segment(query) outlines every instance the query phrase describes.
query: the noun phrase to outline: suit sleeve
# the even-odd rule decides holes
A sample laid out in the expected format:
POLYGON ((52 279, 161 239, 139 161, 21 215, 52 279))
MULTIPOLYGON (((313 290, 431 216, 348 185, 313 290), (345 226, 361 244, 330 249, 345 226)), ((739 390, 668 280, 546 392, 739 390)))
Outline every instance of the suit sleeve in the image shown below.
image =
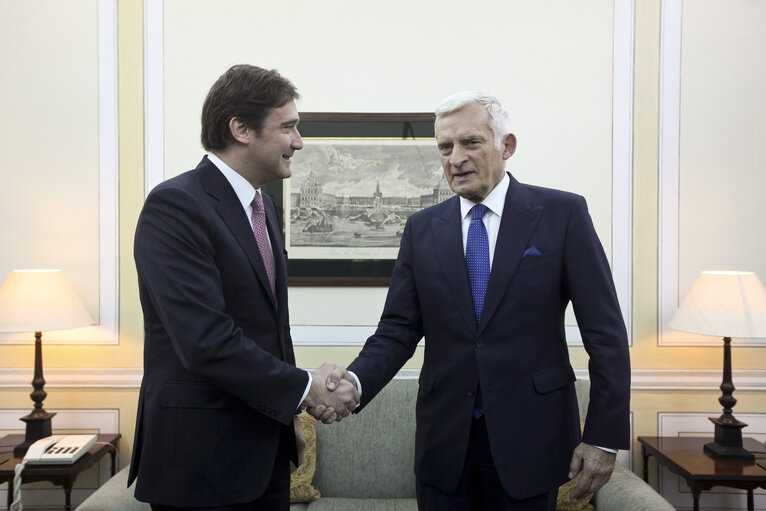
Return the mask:
MULTIPOLYGON (((183 367, 242 400, 255 409, 284 424, 291 423, 296 406, 306 386, 307 373, 283 361, 262 348, 259 344, 268 345, 277 337, 277 325, 263 331, 264 339, 248 338, 225 311, 226 301, 219 268, 216 263, 216 248, 214 244, 214 226, 208 215, 213 211, 188 194, 175 188, 160 188, 149 195, 140 217, 136 232, 134 252, 139 278, 146 295, 141 298, 151 300, 151 309, 167 333, 174 351, 183 367)), ((152 342, 152 332, 146 332, 146 343, 152 342)))
POLYGON ((582 440, 589 444, 618 449, 630 449, 629 417, 630 389, 630 365, 627 333, 615 289, 608 261, 589 216, 585 199, 578 196, 574 201, 569 220, 565 249, 565 281, 577 320, 584 346, 589 356, 589 372, 591 384, 590 399, 582 440))
POLYGON ((411 358, 423 334, 421 312, 414 275, 412 250, 413 244, 412 223, 408 220, 403 233, 399 252, 392 276, 384 308, 375 334, 368 339, 358 357, 347 367, 357 375, 364 389, 360 407, 355 411, 360 411, 396 374, 406 361, 411 358))

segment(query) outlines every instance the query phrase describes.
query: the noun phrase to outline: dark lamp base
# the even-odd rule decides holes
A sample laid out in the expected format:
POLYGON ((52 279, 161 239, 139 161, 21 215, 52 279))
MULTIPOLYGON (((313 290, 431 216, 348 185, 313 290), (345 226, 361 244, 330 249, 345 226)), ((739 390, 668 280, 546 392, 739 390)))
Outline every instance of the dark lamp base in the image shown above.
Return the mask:
POLYGON ((732 447, 722 446, 714 442, 704 445, 704 451, 715 458, 726 459, 748 459, 753 460, 755 459, 754 454, 742 447, 732 447))
POLYGON ((755 460, 754 454, 743 448, 742 437, 742 430, 747 424, 740 421, 730 415, 725 415, 718 418, 709 417, 709 420, 715 424, 714 442, 709 443, 704 445, 704 451, 715 458, 724 459, 738 459, 755 460))
POLYGON ((26 424, 25 441, 14 447, 14 457, 20 458, 24 456, 31 445, 38 440, 52 434, 52 417, 56 415, 56 412, 35 411, 21 418, 26 424))

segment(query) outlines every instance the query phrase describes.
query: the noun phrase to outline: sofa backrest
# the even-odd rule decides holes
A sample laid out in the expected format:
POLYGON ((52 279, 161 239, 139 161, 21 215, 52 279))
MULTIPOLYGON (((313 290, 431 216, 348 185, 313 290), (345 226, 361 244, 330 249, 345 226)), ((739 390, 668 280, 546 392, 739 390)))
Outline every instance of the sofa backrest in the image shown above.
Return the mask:
MULTIPOLYGON (((367 498, 415 498, 414 455, 415 427, 415 406, 418 384, 416 379, 393 379, 361 413, 353 415, 337 424, 325 425, 317 422, 317 469, 313 481, 324 497, 367 498)), ((586 415, 590 384, 588 380, 578 380, 575 385, 582 423, 586 415)))
POLYGON ((415 498, 414 455, 415 429, 415 405, 418 386, 416 379, 394 379, 359 413, 345 419, 338 424, 326 425, 317 422, 317 467, 313 483, 325 497, 366 498, 415 498))

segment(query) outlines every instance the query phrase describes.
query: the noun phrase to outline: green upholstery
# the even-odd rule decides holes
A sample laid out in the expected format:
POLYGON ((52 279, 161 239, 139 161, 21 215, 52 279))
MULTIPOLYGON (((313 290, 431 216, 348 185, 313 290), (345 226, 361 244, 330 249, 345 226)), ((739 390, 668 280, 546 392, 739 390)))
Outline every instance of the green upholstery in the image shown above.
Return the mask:
MULTIPOLYGON (((361 413, 334 425, 317 424, 317 468, 313 483, 322 492, 322 498, 308 504, 293 504, 290 511, 416 511, 415 494, 414 459, 415 402, 418 382, 414 379, 395 379, 361 413)), ((596 493, 594 500, 597 511, 674 511, 673 507, 642 480, 625 467, 618 464, 609 483, 596 493)), ((76 511, 149 511, 149 506, 133 500, 133 489, 126 489, 127 471, 126 467, 100 488, 79 507, 76 511)), ((589 381, 579 380, 575 383, 583 421, 587 409, 589 381)))

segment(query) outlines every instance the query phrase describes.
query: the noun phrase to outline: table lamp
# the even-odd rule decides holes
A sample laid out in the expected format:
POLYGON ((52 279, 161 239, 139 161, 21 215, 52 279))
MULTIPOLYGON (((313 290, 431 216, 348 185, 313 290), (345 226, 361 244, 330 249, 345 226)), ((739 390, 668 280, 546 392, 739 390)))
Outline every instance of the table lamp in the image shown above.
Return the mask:
POLYGON ((754 459, 754 455, 742 447, 742 429, 748 425, 736 419, 731 412, 737 400, 733 397, 734 386, 732 382, 731 353, 731 338, 766 338, 766 291, 755 273, 732 271, 703 271, 696 280, 668 325, 677 330, 700 334, 722 336, 724 341, 723 378, 720 388, 722 392, 719 402, 723 407, 723 415, 709 418, 714 424, 714 441, 705 445, 703 450, 715 458, 744 459, 754 459))
POLYGON ((14 448, 14 456, 21 457, 26 453, 28 447, 38 439, 51 435, 52 430, 51 419, 55 414, 46 412, 41 405, 47 394, 43 389, 45 381, 43 377, 41 345, 42 331, 76 328, 92 324, 93 320, 62 270, 12 270, 0 289, 0 332, 35 332, 34 376, 32 382, 34 391, 29 395, 35 404, 31 413, 21 418, 26 424, 25 441, 14 448))

